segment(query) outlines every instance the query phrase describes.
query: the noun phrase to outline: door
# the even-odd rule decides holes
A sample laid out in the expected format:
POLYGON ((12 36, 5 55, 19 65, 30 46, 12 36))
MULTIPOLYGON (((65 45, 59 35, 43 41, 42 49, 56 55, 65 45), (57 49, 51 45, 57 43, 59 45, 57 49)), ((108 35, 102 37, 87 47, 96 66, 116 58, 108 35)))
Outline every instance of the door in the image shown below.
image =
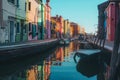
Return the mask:
POLYGON ((23 41, 24 32, 23 34, 24 27, 24 24, 21 20, 21 41, 23 41))
POLYGON ((14 33, 15 35, 14 26, 14 22, 12 21, 10 21, 10 42, 15 42, 15 36, 14 33))

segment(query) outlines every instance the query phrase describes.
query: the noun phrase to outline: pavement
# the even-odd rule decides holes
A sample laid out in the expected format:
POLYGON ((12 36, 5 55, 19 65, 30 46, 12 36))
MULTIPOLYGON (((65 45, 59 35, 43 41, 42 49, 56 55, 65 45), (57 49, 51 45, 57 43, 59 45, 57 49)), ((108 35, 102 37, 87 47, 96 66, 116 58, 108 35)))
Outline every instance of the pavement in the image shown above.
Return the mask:
POLYGON ((0 50, 11 49, 16 47, 19 48, 26 46, 35 46, 43 43, 47 43, 58 40, 56 39, 47 39, 45 40, 36 40, 24 42, 15 43, 5 44, 0 44, 0 50))

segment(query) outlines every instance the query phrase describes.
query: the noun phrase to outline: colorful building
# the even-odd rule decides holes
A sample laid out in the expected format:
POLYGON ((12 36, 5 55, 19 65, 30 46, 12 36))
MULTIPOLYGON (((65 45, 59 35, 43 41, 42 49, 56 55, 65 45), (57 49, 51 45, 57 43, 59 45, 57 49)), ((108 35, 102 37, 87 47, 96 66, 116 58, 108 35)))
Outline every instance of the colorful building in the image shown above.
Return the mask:
POLYGON ((25 23, 26 21, 26 3, 25 5, 26 1, 27 0, 21 0, 23 1, 19 0, 17 2, 16 14, 16 18, 15 16, 16 20, 16 30, 15 41, 18 42, 23 41, 27 41, 28 40, 27 35, 28 35, 27 32, 27 24, 25 23))
POLYGON ((105 39, 106 37, 106 27, 107 29, 106 24, 106 20, 105 9, 106 9, 108 5, 108 1, 104 2, 98 5, 98 11, 99 9, 98 13, 99 17, 98 15, 98 38, 101 39, 105 39))
POLYGON ((63 34, 64 28, 64 18, 63 20, 62 16, 55 15, 57 16, 53 17, 52 16, 52 20, 54 20, 54 22, 56 22, 55 26, 56 24, 55 31, 57 35, 57 38, 63 38, 63 36, 64 32, 63 34))
POLYGON ((56 18, 55 17, 51 17, 51 38, 57 38, 57 34, 56 25, 56 18))
POLYGON ((0 9, 1 7, 0 14, 1 12, 0 18, 1 16, 0 21, 1 28, 0 30, 0 34, 2 38, 0 39, 0 43, 9 42, 17 42, 31 40, 37 40, 38 38, 38 13, 40 2, 39 0, 21 0, 23 1, 19 0, 1 0, 0 2, 1 6, 0 9))
POLYGON ((70 25, 70 33, 71 37, 76 37, 77 36, 79 31, 78 30, 78 24, 73 22, 71 22, 70 25))
POLYGON ((45 6, 42 1, 42 0, 41 1, 41 2, 39 6, 38 17, 38 39, 43 40, 44 39, 45 31, 44 32, 45 28, 45 22, 44 24, 45 20, 44 22, 45 18, 45 14, 44 16, 45 12, 45 6))
POLYGON ((48 0, 46 0, 45 11, 45 28, 46 34, 45 32, 46 36, 44 36, 48 39, 52 38, 51 37, 51 26, 50 28, 51 20, 51 8, 49 4, 50 1, 48 0))
POLYGON ((70 23, 68 19, 66 20, 64 20, 63 32, 64 38, 69 38, 70 36, 70 23))
POLYGON ((118 3, 112 2, 111 1, 106 9, 107 15, 106 22, 107 20, 106 26, 107 24, 107 40, 112 41, 114 41, 115 31, 115 26, 116 28, 118 21, 119 15, 118 11, 119 13, 119 7, 118 3))
POLYGON ((28 40, 37 40, 38 38, 38 15, 39 7, 40 3, 39 0, 27 0, 27 4, 26 2, 27 6, 27 11, 26 16, 28 27, 28 40))
POLYGON ((0 0, 0 3, 2 3, 2 7, 0 8, 2 8, 0 13, 3 15, 0 15, 2 19, 1 20, 1 30, 0 28, 1 32, 0 30, 1 39, 1 43, 6 42, 15 42, 16 28, 15 26, 16 20, 15 16, 16 18, 16 10, 17 6, 15 5, 18 4, 14 1, 10 0, 0 0))

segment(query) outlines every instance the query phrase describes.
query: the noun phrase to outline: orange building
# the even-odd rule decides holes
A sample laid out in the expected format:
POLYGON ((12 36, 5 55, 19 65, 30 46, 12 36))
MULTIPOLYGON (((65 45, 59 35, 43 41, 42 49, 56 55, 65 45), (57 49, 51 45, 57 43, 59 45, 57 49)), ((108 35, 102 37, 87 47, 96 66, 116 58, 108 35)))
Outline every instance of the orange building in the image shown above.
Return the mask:
POLYGON ((55 17, 51 17, 52 21, 55 20, 53 21, 57 23, 54 25, 56 25, 55 29, 57 36, 58 37, 62 38, 63 31, 64 27, 63 28, 64 24, 64 20, 62 16, 60 16, 56 15, 55 17))
POLYGON ((73 22, 71 22, 70 25, 70 33, 71 37, 73 37, 77 36, 79 31, 78 30, 78 24, 73 22))

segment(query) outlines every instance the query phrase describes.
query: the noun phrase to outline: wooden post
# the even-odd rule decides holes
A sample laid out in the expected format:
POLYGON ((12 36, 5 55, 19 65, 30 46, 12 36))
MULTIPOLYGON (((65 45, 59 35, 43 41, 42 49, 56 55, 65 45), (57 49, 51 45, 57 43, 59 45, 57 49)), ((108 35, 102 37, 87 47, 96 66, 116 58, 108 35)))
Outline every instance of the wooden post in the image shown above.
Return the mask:
POLYGON ((118 56, 118 52, 120 40, 120 35, 119 37, 120 33, 120 16, 119 19, 117 27, 116 25, 115 37, 113 50, 112 54, 110 67, 111 67, 110 71, 110 75, 109 80, 118 80, 117 76, 116 72, 117 74, 117 68, 116 64, 117 66, 118 56))

